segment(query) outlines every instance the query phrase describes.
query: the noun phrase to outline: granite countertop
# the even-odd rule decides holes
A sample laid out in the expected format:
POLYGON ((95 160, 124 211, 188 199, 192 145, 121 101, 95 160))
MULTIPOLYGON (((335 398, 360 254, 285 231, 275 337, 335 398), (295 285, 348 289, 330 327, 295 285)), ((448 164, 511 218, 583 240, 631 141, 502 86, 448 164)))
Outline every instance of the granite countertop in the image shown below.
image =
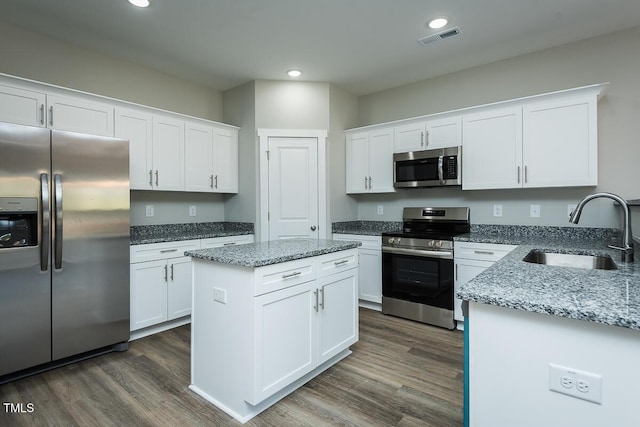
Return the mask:
POLYGON ((254 234, 254 227, 252 223, 230 222, 208 222, 206 223, 168 224, 140 226, 132 226, 130 229, 130 244, 134 245, 155 243, 210 238, 254 234))
POLYGON ((402 221, 374 221, 360 220, 358 221, 354 221, 336 222, 332 223, 332 233, 339 234, 368 235, 379 236, 384 232, 395 232, 402 231, 402 221))
POLYGON ((637 255, 634 263, 620 263, 620 253, 607 247, 611 243, 619 243, 618 233, 611 233, 611 229, 596 229, 559 227, 554 231, 554 227, 542 227, 547 231, 536 236, 535 228, 521 235, 507 231, 502 239, 496 230, 476 230, 465 236, 460 236, 455 240, 464 241, 505 244, 515 244, 519 246, 489 268, 462 287, 457 294, 461 299, 515 309, 635 329, 640 329, 640 260, 637 255), (521 260, 533 249, 551 252, 597 255, 609 255, 617 265, 617 270, 593 270, 528 263, 521 260))
POLYGON ((224 247, 188 251, 184 254, 193 258, 249 267, 257 267, 274 264, 331 253, 359 247, 362 242, 352 241, 320 240, 314 239, 286 239, 224 247))

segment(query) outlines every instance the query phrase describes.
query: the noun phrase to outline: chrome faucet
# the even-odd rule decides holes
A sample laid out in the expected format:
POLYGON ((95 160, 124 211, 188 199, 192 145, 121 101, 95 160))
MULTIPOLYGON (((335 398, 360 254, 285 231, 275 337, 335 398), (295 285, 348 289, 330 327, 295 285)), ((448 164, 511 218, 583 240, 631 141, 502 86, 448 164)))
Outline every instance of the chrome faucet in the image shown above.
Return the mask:
POLYGON ((582 210, 587 202, 593 199, 602 197, 614 200, 622 206, 624 214, 623 232, 622 243, 622 247, 610 245, 609 248, 619 250, 621 251, 621 262, 634 262, 634 248, 632 232, 631 230, 630 211, 629 207, 625 200, 615 194, 603 192, 591 194, 583 198, 578 204, 570 216, 569 221, 574 224, 578 224, 582 210))

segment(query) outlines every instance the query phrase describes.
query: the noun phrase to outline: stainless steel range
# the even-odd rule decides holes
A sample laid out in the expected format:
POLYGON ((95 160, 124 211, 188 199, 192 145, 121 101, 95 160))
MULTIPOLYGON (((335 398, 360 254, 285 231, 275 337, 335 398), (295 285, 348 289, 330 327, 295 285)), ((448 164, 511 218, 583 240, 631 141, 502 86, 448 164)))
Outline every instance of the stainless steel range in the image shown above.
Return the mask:
POLYGON ((454 282, 453 237, 470 231, 470 209, 463 207, 430 208, 426 207, 406 207, 403 212, 403 232, 382 233, 382 284, 383 288, 382 309, 383 313, 451 329, 455 329, 456 325, 454 318, 454 282))

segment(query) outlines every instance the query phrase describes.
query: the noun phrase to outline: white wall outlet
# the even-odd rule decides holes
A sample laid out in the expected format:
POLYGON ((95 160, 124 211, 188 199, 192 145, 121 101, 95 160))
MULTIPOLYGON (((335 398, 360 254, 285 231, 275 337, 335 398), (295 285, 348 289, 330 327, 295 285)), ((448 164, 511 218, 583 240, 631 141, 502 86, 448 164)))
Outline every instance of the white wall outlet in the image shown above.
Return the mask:
POLYGON ((220 302, 224 304, 226 304, 227 300, 227 294, 225 289, 214 287, 213 292, 214 290, 213 297, 214 301, 220 302))
POLYGON ((550 363, 549 364, 549 389, 556 392, 596 403, 602 404, 602 376, 600 375, 550 363))
POLYGON ((573 204, 569 204, 567 207, 567 217, 570 217, 574 210, 576 209, 577 205, 573 204))
POLYGON ((540 212, 541 210, 540 205, 532 205, 534 204, 530 205, 530 217, 535 218, 539 218, 540 216, 540 212))
POLYGON ((154 205, 146 205, 146 217, 153 217, 154 215, 154 205))
POLYGON ((383 215, 384 213, 384 209, 383 205, 377 205, 377 214, 379 215, 383 215))
POLYGON ((498 204, 494 204, 493 207, 493 216, 496 217, 502 217, 503 210, 503 206, 498 204))
POLYGON ((195 205, 191 205, 190 207, 189 205, 189 216, 194 217, 197 215, 197 210, 195 205))

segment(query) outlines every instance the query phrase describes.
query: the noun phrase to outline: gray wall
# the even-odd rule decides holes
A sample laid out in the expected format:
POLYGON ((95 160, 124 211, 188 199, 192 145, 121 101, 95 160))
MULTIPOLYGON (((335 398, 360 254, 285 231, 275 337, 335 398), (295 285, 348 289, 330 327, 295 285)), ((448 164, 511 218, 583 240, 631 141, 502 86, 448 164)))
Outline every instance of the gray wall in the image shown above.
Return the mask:
MULTIPOLYGON (((599 165, 599 184, 597 188, 541 189, 528 189, 497 191, 462 191, 458 189, 428 189, 400 192, 390 195, 368 195, 352 196, 358 203, 358 219, 381 219, 400 220, 402 206, 417 205, 471 205, 473 223, 566 225, 567 204, 576 202, 585 195, 595 191, 609 191, 630 199, 640 198, 638 158, 640 160, 640 85, 638 79, 640 68, 640 28, 636 28, 458 72, 370 95, 359 97, 359 126, 417 116, 602 82, 611 82, 608 92, 598 104, 599 165), (530 218, 528 214, 530 203, 541 205, 541 218, 530 218), (501 219, 492 216, 493 203, 503 204, 504 215, 501 219), (385 216, 376 215, 377 204, 384 204, 385 216)), ((619 227, 619 211, 609 201, 593 201, 585 210, 580 225, 619 227)))
POLYGON ((224 195, 216 194, 181 192, 151 191, 131 191, 131 202, 130 220, 132 226, 145 225, 225 221, 224 207, 224 195), (154 217, 146 218, 146 205, 154 205, 154 217), (191 205, 196 206, 196 217, 189 216, 189 209, 191 205))

